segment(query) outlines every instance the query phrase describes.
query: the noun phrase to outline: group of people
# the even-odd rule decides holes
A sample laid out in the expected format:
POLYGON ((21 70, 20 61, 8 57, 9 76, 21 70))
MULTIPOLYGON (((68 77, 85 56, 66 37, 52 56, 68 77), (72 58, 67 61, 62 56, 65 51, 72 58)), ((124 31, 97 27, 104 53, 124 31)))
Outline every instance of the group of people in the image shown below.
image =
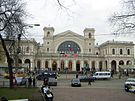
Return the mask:
MULTIPOLYGON (((31 75, 28 79, 28 87, 33 87, 31 86, 35 87, 36 85, 36 78, 34 76, 32 79, 31 75)), ((26 85, 27 87, 27 83, 26 81, 26 85)))

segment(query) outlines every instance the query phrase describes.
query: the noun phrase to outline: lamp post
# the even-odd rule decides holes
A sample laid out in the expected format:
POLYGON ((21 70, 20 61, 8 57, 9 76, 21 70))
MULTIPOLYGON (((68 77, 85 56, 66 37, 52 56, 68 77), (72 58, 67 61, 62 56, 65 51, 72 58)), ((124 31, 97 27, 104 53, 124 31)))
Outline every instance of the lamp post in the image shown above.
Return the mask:
MULTIPOLYGON (((18 56, 21 51, 20 44, 21 38, 21 34, 18 34, 17 39, 12 41, 14 41, 14 45, 13 43, 12 46, 9 48, 14 47, 14 53, 13 53, 15 61, 15 67, 18 67, 19 66, 18 62, 19 56, 18 56), (16 45, 15 43, 16 41, 16 45)), ((15 86, 13 84, 13 72, 12 68, 13 70, 12 65, 11 63, 9 66, 9 73, 11 77, 10 76, 11 80, 10 78, 10 83, 11 87, 15 86)), ((40 24, 30 24, 23 26, 23 27, 27 27, 34 28, 31 26, 40 26, 40 24)), ((8 59, 8 61, 11 61, 11 59, 8 59)), ((22 31, 23 29, 23 28, 20 30, 22 31)))

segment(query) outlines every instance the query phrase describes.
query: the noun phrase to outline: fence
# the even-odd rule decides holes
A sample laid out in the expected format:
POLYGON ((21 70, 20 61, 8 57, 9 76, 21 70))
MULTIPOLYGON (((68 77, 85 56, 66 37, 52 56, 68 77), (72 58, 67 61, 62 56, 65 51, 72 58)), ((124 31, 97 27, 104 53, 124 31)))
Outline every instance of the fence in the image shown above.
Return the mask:
POLYGON ((0 80, 0 87, 9 87, 9 80, 0 80))

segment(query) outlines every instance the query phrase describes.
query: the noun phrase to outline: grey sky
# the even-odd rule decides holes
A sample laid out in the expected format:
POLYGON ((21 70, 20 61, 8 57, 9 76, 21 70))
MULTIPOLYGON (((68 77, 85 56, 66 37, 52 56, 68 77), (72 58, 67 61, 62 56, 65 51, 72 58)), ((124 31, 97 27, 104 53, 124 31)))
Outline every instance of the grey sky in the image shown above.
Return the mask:
POLYGON ((108 18, 111 14, 119 9, 120 4, 120 0, 60 0, 63 5, 69 9, 61 9, 58 4, 57 1, 58 0, 24 0, 27 1, 27 8, 26 8, 31 15, 31 17, 26 21, 31 24, 34 23, 38 23, 42 26, 38 27, 36 27, 29 30, 33 33, 30 37, 34 38, 33 37, 37 36, 36 39, 39 42, 43 42, 38 40, 42 40, 43 36, 43 27, 46 26, 50 26, 55 28, 55 33, 53 34, 57 34, 63 32, 67 30, 70 30, 77 33, 81 35, 83 35, 83 31, 85 27, 95 28, 96 32, 95 34, 96 36, 96 42, 98 42, 100 44, 105 41, 114 39, 115 40, 131 40, 132 42, 131 36, 115 37, 112 35, 105 35, 111 33, 111 29, 109 25, 108 18))

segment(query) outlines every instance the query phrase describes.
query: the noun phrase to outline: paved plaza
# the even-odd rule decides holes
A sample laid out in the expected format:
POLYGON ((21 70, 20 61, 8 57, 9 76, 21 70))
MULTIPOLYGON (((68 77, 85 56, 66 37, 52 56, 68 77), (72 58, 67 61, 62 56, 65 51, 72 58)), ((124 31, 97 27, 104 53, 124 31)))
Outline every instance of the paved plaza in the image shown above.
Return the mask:
MULTIPOLYGON (((93 81, 91 86, 86 82, 82 83, 82 87, 71 87, 70 82, 71 79, 76 77, 75 76, 74 74, 62 74, 61 77, 58 78, 58 86, 52 86, 51 89, 54 95, 54 101, 135 101, 135 94, 129 92, 125 92, 124 87, 124 83, 127 78, 128 77, 123 77, 122 79, 118 79, 118 78, 119 77, 115 76, 109 80, 96 80, 94 83, 93 81)), ((38 81, 38 86, 40 87, 42 85, 42 81, 38 81)))

